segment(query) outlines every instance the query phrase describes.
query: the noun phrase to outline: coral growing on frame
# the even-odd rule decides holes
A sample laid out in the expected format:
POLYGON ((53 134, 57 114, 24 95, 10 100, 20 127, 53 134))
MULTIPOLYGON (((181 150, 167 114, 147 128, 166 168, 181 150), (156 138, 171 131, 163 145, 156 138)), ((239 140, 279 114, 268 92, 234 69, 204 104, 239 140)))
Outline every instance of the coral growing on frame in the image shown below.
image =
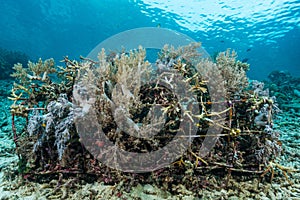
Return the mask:
MULTIPOLYGON (((199 43, 176 49, 166 45, 159 54, 156 62, 157 68, 153 68, 146 59, 146 50, 141 47, 125 52, 107 54, 103 49, 99 54, 97 62, 83 57, 80 62, 71 60, 66 57, 63 61, 65 66, 61 67, 55 66, 53 60, 39 61, 35 63, 30 62, 26 68, 19 64, 14 66, 15 71, 12 75, 16 80, 10 98, 13 102, 11 107, 12 121, 17 117, 27 118, 24 130, 18 131, 13 123, 14 140, 19 158, 20 173, 28 179, 49 178, 65 177, 80 174, 81 178, 91 180, 100 180, 109 184, 126 180, 127 183, 156 182, 171 190, 172 184, 181 183, 192 190, 200 187, 213 186, 216 182, 207 182, 207 176, 220 175, 230 178, 232 174, 241 173, 250 176, 264 176, 274 166, 275 160, 281 153, 279 133, 273 130, 273 117, 276 113, 277 108, 273 99, 258 89, 257 85, 253 84, 248 87, 247 72, 249 65, 236 60, 235 52, 226 51, 218 55, 215 63, 209 60, 202 60, 197 50, 199 43), (154 151, 163 147, 173 139, 183 120, 189 124, 197 127, 197 131, 189 137, 194 138, 190 146, 182 156, 167 167, 148 173, 127 173, 110 168, 97 160, 97 155, 105 156, 106 160, 113 162, 115 154, 101 154, 105 142, 101 139, 93 141, 91 136, 89 152, 83 144, 75 126, 74 114, 81 108, 81 114, 85 115, 89 108, 73 100, 83 98, 88 102, 93 99, 92 104, 96 111, 96 121, 101 124, 104 135, 125 151, 140 153, 154 151), (200 150, 208 129, 212 125, 222 128, 215 145, 208 155, 202 158, 200 150), (212 96, 212 88, 207 78, 212 72, 208 68, 220 71, 220 84, 224 84, 226 89, 224 97, 217 102, 212 96), (180 99, 167 88, 177 88, 176 78, 180 75, 183 83, 187 85, 192 96, 180 99), (146 118, 155 104, 162 115, 154 115, 153 119, 146 118), (155 135, 147 139, 138 136, 148 133, 155 130, 155 135), (217 112, 212 111, 213 105, 223 105, 224 109, 217 112), (156 80, 150 84, 142 85, 142 79, 156 80), (187 109, 187 107, 195 105, 197 113, 187 109), (79 75, 81 81, 75 82, 79 75), (128 132, 138 134, 129 136, 128 132), (92 95, 86 91, 95 91, 92 95)), ((125 165, 128 161, 124 156, 120 161, 125 165)), ((150 162, 145 158, 144 162, 150 162)))

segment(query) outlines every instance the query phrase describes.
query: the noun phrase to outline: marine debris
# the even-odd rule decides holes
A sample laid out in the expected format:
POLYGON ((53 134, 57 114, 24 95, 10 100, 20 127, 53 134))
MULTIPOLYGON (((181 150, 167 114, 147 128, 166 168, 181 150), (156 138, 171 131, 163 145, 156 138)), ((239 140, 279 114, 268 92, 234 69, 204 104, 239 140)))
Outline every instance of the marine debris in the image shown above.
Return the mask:
MULTIPOLYGON (((16 63, 12 76, 16 78, 10 98, 13 102, 11 106, 12 124, 16 152, 19 157, 19 173, 26 181, 49 182, 56 180, 57 187, 69 188, 76 182, 82 180, 89 182, 99 181, 109 185, 122 183, 116 194, 120 194, 139 184, 152 183, 158 185, 172 193, 178 193, 187 189, 197 195, 199 188, 219 188, 231 186, 232 178, 261 177, 265 180, 271 180, 274 175, 274 169, 280 169, 286 178, 292 170, 275 163, 282 151, 279 132, 273 129, 273 118, 279 110, 275 100, 264 89, 263 84, 255 80, 249 85, 246 75, 249 65, 236 60, 236 53, 230 50, 220 53, 216 58, 216 62, 201 59, 197 49, 201 44, 195 43, 177 49, 167 44, 158 55, 156 70, 145 60, 146 52, 142 47, 123 53, 106 53, 104 49, 99 54, 97 62, 83 57, 80 61, 71 60, 67 57, 63 60, 64 66, 56 66, 52 59, 42 61, 41 59, 36 63, 29 62, 27 67, 16 63), (186 151, 178 160, 171 163, 166 167, 145 173, 125 172, 111 168, 100 162, 95 152, 113 162, 115 155, 102 153, 102 149, 106 144, 101 140, 90 141, 89 152, 83 144, 77 131, 74 118, 78 105, 74 100, 73 88, 78 95, 86 98, 86 85, 91 84, 95 94, 86 99, 95 99, 93 106, 96 110, 97 117, 95 121, 99 122, 106 137, 125 151, 143 153, 157 150, 168 144, 179 130, 182 120, 197 128, 195 134, 189 136, 194 139, 186 151), (200 150, 211 125, 222 129, 218 135, 214 135, 216 144, 209 154, 203 157, 200 150), (176 88, 178 74, 182 77, 184 83, 188 85, 192 96, 179 98, 163 85, 176 88), (161 128, 153 137, 146 139, 126 134, 136 127, 143 127, 145 134, 149 133, 146 124, 157 125, 161 128), (146 117, 154 104, 159 105, 163 116, 156 116, 152 122, 146 117), (224 96, 219 99, 214 98, 212 92, 218 88, 212 81, 225 86, 224 96), (147 78, 151 80, 152 75, 156 78, 154 84, 142 85, 138 77, 147 78), (26 121, 21 129, 15 126, 15 118, 25 118, 26 121), (207 78, 217 71, 221 74, 219 80, 211 80, 207 78), (116 121, 119 116, 126 120, 121 130, 116 121), (196 107, 197 114, 183 107, 196 107), (214 112, 213 106, 220 106, 225 109, 214 112), (113 96, 116 92, 123 93, 116 100, 113 96), (64 178, 69 178, 70 182, 62 184, 64 178), (82 82, 75 82, 80 75, 82 82), (180 189, 174 191, 174 185, 180 189), (195 103, 190 105, 191 98, 195 103), (219 177, 227 177, 225 181, 219 177), (163 118, 164 123, 160 124, 163 118)), ((67 193, 59 192, 59 198, 66 198, 67 193)), ((123 156, 123 164, 130 162, 123 156)), ((149 162, 146 157, 142 162, 149 162)), ((171 155, 172 151, 165 154, 171 155)))

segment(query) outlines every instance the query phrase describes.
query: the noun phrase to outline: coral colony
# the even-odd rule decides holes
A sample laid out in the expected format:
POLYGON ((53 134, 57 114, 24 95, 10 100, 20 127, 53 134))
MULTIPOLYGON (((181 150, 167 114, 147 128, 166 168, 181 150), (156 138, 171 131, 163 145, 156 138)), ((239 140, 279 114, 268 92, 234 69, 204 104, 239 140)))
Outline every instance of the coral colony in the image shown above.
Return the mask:
MULTIPOLYGON (((163 187, 171 191, 171 185, 180 183, 191 190, 196 190, 203 187, 217 187, 228 184, 231 178, 240 178, 235 174, 241 174, 248 177, 260 177, 264 180, 269 180, 273 178, 275 169, 280 169, 288 180, 288 174, 291 170, 278 164, 274 161, 281 153, 280 133, 273 129, 273 118, 278 109, 274 98, 270 97, 260 82, 253 82, 249 85, 246 75, 249 65, 236 60, 236 52, 228 50, 219 54, 214 62, 209 60, 199 60, 198 43, 194 43, 177 49, 167 45, 162 49, 158 56, 155 69, 145 60, 146 52, 142 47, 123 53, 113 53, 107 54, 104 49, 99 53, 98 60, 92 60, 82 57, 80 62, 71 60, 67 57, 63 60, 64 66, 60 67, 55 65, 52 59, 44 61, 40 60, 36 63, 29 62, 26 68, 21 63, 14 66, 15 71, 12 75, 15 79, 10 98, 13 102, 11 106, 12 122, 16 152, 19 157, 19 172, 25 179, 41 181, 74 177, 88 181, 102 181, 108 184, 124 181, 127 187, 142 183, 159 183, 163 187), (148 173, 123 172, 109 167, 100 162, 95 153, 100 152, 105 143, 100 140, 90 141, 90 152, 81 142, 80 136, 77 132, 74 120, 76 109, 73 100, 73 89, 77 90, 79 95, 84 96, 86 88, 75 81, 80 74, 82 81, 93 82, 95 100, 93 105, 96 110, 96 119, 102 126, 102 131, 109 140, 115 143, 123 150, 134 152, 148 152, 164 147, 174 136, 179 129, 182 120, 181 110, 186 122, 196 126, 197 130, 193 136, 193 140, 186 152, 168 166, 148 173), (178 103, 182 101, 162 84, 175 87, 173 78, 180 74, 184 81, 189 87, 197 103, 198 113, 193 113, 186 110, 178 103), (131 129, 142 124, 157 124, 160 129, 153 137, 146 139, 127 134, 126 128, 120 129, 115 121, 119 116, 126 119, 123 126, 131 129), (225 97, 217 102, 211 96, 207 77, 212 72, 207 72, 208 67, 219 71, 226 89, 225 97), (218 126, 221 130, 214 147, 208 154, 202 157, 200 150, 208 129, 210 125, 218 126), (136 76, 151 78, 158 71, 162 74, 160 84, 150 84, 139 87, 136 76), (156 116, 151 123, 146 117, 152 104, 160 105, 162 116, 156 116), (24 129, 18 129, 15 122, 19 118, 25 118, 24 129), (113 107, 113 101, 122 105, 116 114, 112 113, 113 107), (212 112, 212 106, 222 104, 225 108, 216 112, 212 112), (112 99, 116 91, 123 92, 117 99, 112 99), (165 123, 159 124, 162 118, 165 123)), ((102 154, 108 161, 114 159, 114 154, 102 154)), ((126 164, 128 161, 125 156, 120 162, 126 164)), ((187 107, 190 99, 183 99, 187 107)), ((149 161, 145 158, 144 163, 149 161)))

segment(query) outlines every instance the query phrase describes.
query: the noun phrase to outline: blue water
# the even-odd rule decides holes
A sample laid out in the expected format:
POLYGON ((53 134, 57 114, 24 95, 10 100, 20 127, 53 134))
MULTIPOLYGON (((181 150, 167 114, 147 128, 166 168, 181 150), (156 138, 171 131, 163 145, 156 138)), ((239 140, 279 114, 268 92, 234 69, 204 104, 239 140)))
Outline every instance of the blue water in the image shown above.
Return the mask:
POLYGON ((33 59, 54 57, 57 62, 67 55, 73 59, 77 59, 81 55, 85 56, 100 42, 113 35, 126 30, 141 27, 160 27, 172 29, 183 33, 201 42, 208 53, 212 55, 216 52, 223 51, 228 48, 235 49, 238 53, 240 61, 244 59, 252 66, 248 74, 251 79, 264 79, 272 70, 287 70, 296 76, 300 76, 300 62, 299 58, 300 52, 300 0, 270 0, 258 1, 250 0, 246 1, 230 0, 130 0, 67 0, 62 1, 54 0, 0 0, 0 47, 12 50, 23 51, 33 59))

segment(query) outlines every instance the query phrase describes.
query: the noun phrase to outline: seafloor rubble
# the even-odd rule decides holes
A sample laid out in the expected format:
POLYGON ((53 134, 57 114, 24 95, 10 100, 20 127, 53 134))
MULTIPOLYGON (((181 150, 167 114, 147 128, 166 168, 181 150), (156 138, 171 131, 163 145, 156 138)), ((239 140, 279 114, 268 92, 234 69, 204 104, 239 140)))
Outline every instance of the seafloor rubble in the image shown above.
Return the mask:
MULTIPOLYGON (((145 58, 145 50, 140 48, 129 53, 114 54, 99 53, 99 61, 92 61, 83 57, 81 62, 64 59, 65 67, 55 67, 53 60, 40 61, 36 63, 30 63, 25 67, 19 64, 14 67, 16 71, 13 75, 16 79, 10 97, 12 101, 10 109, 12 119, 3 124, 3 139, 10 141, 10 145, 1 147, 1 152, 6 152, 3 157, 11 156, 11 165, 2 164, 2 199, 28 198, 47 199, 172 199, 195 199, 199 198, 210 199, 259 199, 298 198, 300 193, 298 164, 299 156, 295 141, 299 136, 297 120, 297 113, 281 112, 277 106, 275 99, 261 82, 251 81, 249 85, 246 75, 249 65, 236 60, 236 53, 229 51, 220 53, 215 62, 200 60, 196 50, 198 43, 177 49, 166 46, 159 55, 157 62, 160 84, 148 85, 141 90, 135 90, 137 84, 135 80, 138 73, 146 77, 155 75, 145 58), (97 109, 97 121, 105 125, 103 129, 106 136, 127 151, 143 152, 163 147, 178 129, 180 122, 180 102, 162 84, 172 84, 171 78, 178 74, 183 77, 183 82, 188 83, 199 107, 198 113, 183 111, 188 117, 184 119, 191 124, 196 123, 198 128, 190 147, 180 158, 165 168, 147 173, 124 172, 112 169, 104 165, 82 145, 74 123, 74 108, 72 104, 73 87, 83 88, 82 82, 74 82, 80 71, 84 81, 91 81, 97 89, 97 100, 93 103, 97 109), (167 116, 167 126, 152 139, 144 140, 128 136, 124 130, 118 130, 113 120, 118 116, 111 114, 114 89, 121 82, 125 88, 122 92, 126 94, 119 103, 129 112, 122 113, 136 123, 143 123, 144 113, 150 110, 147 103, 158 103, 167 116), (208 156, 201 157, 199 150, 209 127, 213 124, 222 128, 215 146, 208 156), (207 81, 212 74, 209 68, 220 72, 220 76, 226 89, 222 101, 217 102, 209 91, 214 90, 207 81), (224 109, 217 113, 212 111, 212 104, 222 104, 224 109), (88 72, 101 62, 97 76, 88 72), (129 77, 130 81, 123 81, 129 77), (136 66, 140 66, 137 72, 136 66)), ((95 141, 93 151, 98 152, 109 160, 111 155, 101 154, 101 141, 95 141)))

